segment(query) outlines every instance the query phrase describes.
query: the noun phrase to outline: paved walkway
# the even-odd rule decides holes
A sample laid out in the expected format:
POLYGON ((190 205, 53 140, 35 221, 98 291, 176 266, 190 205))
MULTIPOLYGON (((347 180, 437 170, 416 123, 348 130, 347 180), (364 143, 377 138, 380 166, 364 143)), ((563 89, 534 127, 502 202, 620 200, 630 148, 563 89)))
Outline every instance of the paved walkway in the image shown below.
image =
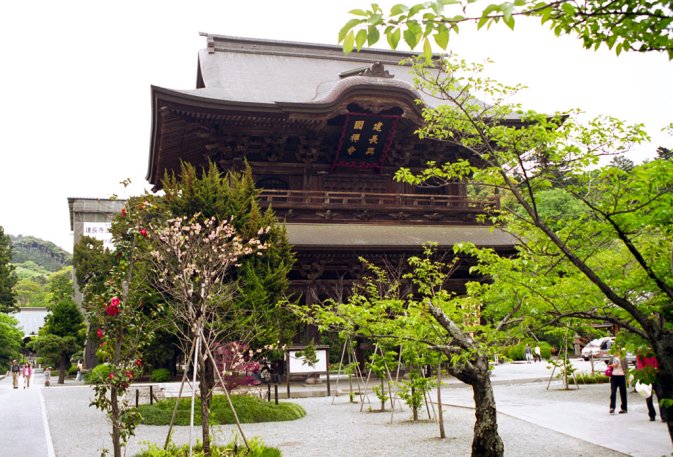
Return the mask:
MULTIPOLYGON (((607 456, 630 455, 638 457, 657 457, 673 454, 673 448, 665 423, 648 421, 644 399, 633 392, 629 393, 629 415, 609 415, 608 410, 609 387, 605 384, 581 386, 579 390, 565 391, 557 379, 546 389, 551 372, 545 363, 500 365, 494 369, 493 379, 501 433, 507 456, 583 456, 596 455, 607 456)), ((425 455, 468 455, 474 418, 471 389, 451 378, 442 390, 442 403, 456 407, 446 409, 448 440, 436 440, 436 426, 431 423, 409 426, 407 420, 410 412, 395 412, 395 424, 390 424, 391 414, 360 414, 358 404, 349 404, 347 395, 335 398, 309 398, 295 400, 307 409, 309 415, 299 422, 268 424, 246 424, 243 429, 252 436, 260 436, 267 444, 280 447, 285 457, 302 456, 319 446, 322 456, 382 455, 415 456, 420 446, 425 449, 425 455)), ((23 457, 44 457, 98 456, 102 448, 109 447, 109 427, 103 414, 89 406, 91 392, 89 387, 69 380, 65 386, 42 387, 42 373, 37 372, 34 385, 28 389, 12 389, 10 377, 0 381, 0 444, 16 443, 23 457)), ((165 437, 165 427, 140 426, 127 451, 129 457, 145 446, 144 441, 161 443, 165 437)), ((297 384, 292 387, 293 396, 325 390, 325 385, 307 386, 297 384)), ((221 441, 228 441, 235 432, 230 425, 213 428, 221 441)), ((186 442, 188 427, 177 427, 175 442, 186 442)), ((590 371, 589 363, 579 361, 575 364, 580 371, 590 371)), ((177 391, 178 384, 167 384, 166 394, 177 391)), ((340 381, 339 390, 347 391, 347 383, 340 381)))
POLYGON ((53 457, 54 453, 49 428, 47 424, 47 416, 43 397, 41 393, 41 384, 44 379, 41 372, 36 374, 31 381, 31 387, 23 389, 23 379, 20 378, 19 389, 12 389, 11 375, 0 382, 0 446, 3 450, 0 454, 5 455, 22 455, 26 457, 53 457))

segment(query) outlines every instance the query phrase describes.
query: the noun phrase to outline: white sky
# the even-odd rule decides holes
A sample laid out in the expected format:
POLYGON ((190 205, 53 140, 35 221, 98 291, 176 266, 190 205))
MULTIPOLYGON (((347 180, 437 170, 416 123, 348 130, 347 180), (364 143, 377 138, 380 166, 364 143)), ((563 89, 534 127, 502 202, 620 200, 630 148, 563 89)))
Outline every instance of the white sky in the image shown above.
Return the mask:
MULTIPOLYGON (((67 197, 106 198, 113 194, 125 197, 142 193, 149 186, 145 180, 150 136, 150 84, 177 90, 195 88, 197 51, 207 45, 199 32, 247 37, 335 44, 338 31, 348 18, 347 10, 367 7, 370 1, 336 0, 179 1, 167 0, 122 0, 102 2, 87 0, 38 0, 30 1, 4 1, 0 7, 0 57, 3 63, 0 75, 0 225, 11 235, 31 235, 46 239, 72 252, 72 234, 69 226, 67 197), (133 183, 126 193, 119 182, 129 177, 133 183)), ((663 54, 623 54, 618 58, 608 51, 585 51, 574 37, 557 38, 545 28, 520 22, 513 33, 503 26, 477 34, 464 32, 451 38, 450 49, 469 60, 495 59, 488 75, 508 83, 522 83, 530 87, 521 99, 527 107, 546 112, 580 107, 592 115, 609 114, 633 122, 643 122, 655 138, 651 144, 633 152, 633 160, 653 155, 657 145, 673 146, 673 139, 658 132, 673 119, 673 66, 663 54)), ((385 0, 380 5, 397 3, 385 0)))

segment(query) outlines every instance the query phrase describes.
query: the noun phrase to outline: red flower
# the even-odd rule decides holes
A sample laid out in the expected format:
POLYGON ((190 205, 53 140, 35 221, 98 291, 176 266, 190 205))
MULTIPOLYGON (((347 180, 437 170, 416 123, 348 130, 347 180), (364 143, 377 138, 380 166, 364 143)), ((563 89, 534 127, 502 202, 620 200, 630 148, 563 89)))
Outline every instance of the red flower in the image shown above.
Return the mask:
POLYGON ((145 228, 141 228, 139 231, 140 235, 144 236, 142 237, 147 237, 147 230, 145 228))
POLYGON ((103 330, 99 328, 97 331, 97 335, 99 339, 102 339, 104 335, 103 330))
POLYGON ((108 379, 113 379, 115 377, 115 373, 113 372, 112 372, 108 374, 108 379))
POLYGON ((128 379, 133 379, 134 375, 135 374, 131 371, 127 371, 126 373, 126 377, 130 378, 128 379))
POLYGON ((139 367, 142 365, 142 360, 138 358, 138 359, 135 360, 135 364, 138 368, 139 367))
POLYGON ((106 308, 106 312, 108 316, 117 316, 119 312, 119 308, 120 307, 111 305, 106 308))
POLYGON ((113 307, 119 306, 121 302, 119 298, 116 296, 110 300, 110 306, 115 306, 113 307))
POLYGON ((126 218, 127 214, 126 208, 122 208, 121 211, 121 216, 126 218))

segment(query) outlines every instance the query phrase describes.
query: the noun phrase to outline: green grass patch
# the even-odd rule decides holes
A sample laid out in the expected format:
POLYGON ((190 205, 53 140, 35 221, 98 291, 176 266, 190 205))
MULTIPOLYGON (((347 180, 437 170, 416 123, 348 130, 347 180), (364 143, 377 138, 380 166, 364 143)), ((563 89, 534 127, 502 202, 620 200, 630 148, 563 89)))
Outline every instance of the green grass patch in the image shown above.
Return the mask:
MULTIPOLYGON (((211 445, 211 457, 282 457, 281 452, 276 448, 266 447, 261 440, 254 438, 249 440, 250 450, 248 451, 244 445, 235 442, 224 446, 217 446, 211 445)), ((177 446, 171 443, 167 450, 165 450, 151 443, 148 448, 140 453, 134 455, 134 457, 189 457, 189 445, 177 446)), ((204 457, 201 442, 196 446, 194 446, 192 455, 195 457, 204 457)))
POLYGON ((610 382, 610 378, 606 376, 602 373, 596 372, 593 375, 589 373, 582 373, 576 374, 576 379, 579 384, 591 384, 606 383, 610 382))
MULTIPOLYGON (((263 401, 256 397, 241 395, 232 395, 231 399, 239 419, 240 423, 273 422, 295 420, 305 416, 307 412, 299 405, 294 403, 282 402, 277 405, 273 402, 263 401)), ((140 405, 138 410, 142 416, 141 424, 150 425, 169 425, 176 399, 168 399, 157 402, 153 405, 140 405)), ((215 395, 211 403, 211 409, 209 418, 211 425, 222 424, 234 424, 234 416, 224 395, 215 395)), ((190 419, 191 398, 181 398, 177 412, 175 425, 189 425, 190 419)), ((201 424, 200 415, 200 398, 195 399, 195 424, 201 424)))

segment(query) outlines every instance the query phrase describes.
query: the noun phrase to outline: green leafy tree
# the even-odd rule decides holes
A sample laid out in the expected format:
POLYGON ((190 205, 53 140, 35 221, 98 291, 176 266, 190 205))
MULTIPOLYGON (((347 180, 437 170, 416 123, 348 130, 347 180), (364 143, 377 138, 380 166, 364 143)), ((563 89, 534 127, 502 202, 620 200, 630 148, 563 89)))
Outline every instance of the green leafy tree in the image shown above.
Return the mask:
MULTIPOLYGON (((480 74, 482 67, 447 60, 440 71, 417 67, 421 88, 443 98, 447 103, 437 108, 424 110, 425 125, 418 134, 466 150, 472 159, 442 164, 432 164, 419 175, 403 168, 396 177, 414 183, 420 183, 428 179, 472 179, 498 190, 505 195, 499 212, 492 214, 492 219, 519 238, 539 258, 547 259, 536 278, 559 278, 550 284, 559 294, 584 294, 587 307, 559 310, 559 318, 581 318, 611 322, 642 336, 652 347, 660 362, 659 374, 666 398, 673 399, 673 328, 670 323, 673 298, 673 282, 670 265, 673 220, 673 164, 665 160, 653 160, 627 171, 611 166, 589 171, 601 157, 625 153, 631 145, 648 139, 641 125, 627 125, 617 119, 604 117, 580 125, 571 114, 542 115, 505 102, 517 89, 494 83, 480 74), (581 210, 571 218, 542 211, 541 194, 555 186, 562 188, 581 210), (474 93, 489 94, 486 106, 475 102, 474 93)), ((672 413, 667 424, 673 438, 672 413)), ((669 401, 665 409, 673 412, 669 401)))
POLYGON ((2 226, 0 226, 0 312, 9 312, 18 311, 15 301, 14 287, 17 281, 15 273, 15 267, 11 264, 12 252, 12 246, 9 236, 5 234, 2 226))
POLYGON ((36 263, 32 260, 28 260, 20 263, 14 263, 16 275, 18 280, 27 279, 32 279, 38 282, 44 283, 51 272, 42 266, 36 263))
POLYGON ((20 307, 44 307, 47 305, 46 301, 45 282, 33 279, 19 279, 14 287, 14 291, 16 299, 16 304, 20 307))
POLYGON ((111 270, 115 264, 115 255, 108 250, 104 248, 103 241, 87 236, 83 236, 78 243, 75 244, 73 251, 73 262, 75 269, 75 275, 78 286, 82 291, 86 287, 90 294, 102 292, 106 288, 105 283, 111 270))
POLYGON ((161 182, 165 195, 152 201, 156 208, 156 212, 168 217, 191 217, 198 212, 203 219, 214 217, 218 220, 230 220, 232 225, 244 240, 258 236, 260 229, 271 228, 265 235, 265 242, 268 247, 259 255, 241 258, 241 268, 229 270, 230 279, 237 287, 233 304, 238 311, 236 315, 244 321, 226 323, 231 328, 226 332, 233 340, 240 339, 258 347, 291 341, 295 331, 295 323, 293 315, 275 305, 284 299, 289 285, 288 275, 292 267, 294 259, 284 226, 279 224, 272 210, 263 211, 256 199, 258 193, 249 166, 243 173, 233 172, 222 173, 213 162, 200 171, 189 163, 182 163, 179 175, 167 174, 161 182), (233 332, 237 328, 242 330, 239 337, 233 332))
MULTIPOLYGON (((476 418, 472 446, 472 456, 503 456, 504 447, 498 432, 495 401, 490 378, 489 359, 509 337, 502 329, 509 325, 509 321, 520 317, 524 309, 510 313, 499 322, 481 322, 479 312, 481 303, 470 296, 458 297, 449 292, 445 286, 455 271, 458 258, 447 262, 438 255, 434 246, 430 245, 425 248, 424 256, 408 258, 409 273, 399 276, 368 263, 369 272, 362 285, 356 287, 346 303, 331 301, 310 307, 297 306, 291 307, 306 322, 314 324, 322 331, 337 330, 343 333, 374 340, 384 347, 398 347, 405 361, 415 363, 414 358, 420 356, 419 360, 434 366, 445 360, 450 374, 473 388, 476 418), (407 281, 413 284, 413 292, 404 286, 407 281)), ((420 384, 414 374, 409 387, 429 387, 420 384)), ((408 393, 410 404, 418 403, 418 398, 408 393)), ((386 369, 379 367, 381 373, 386 369)))
POLYGON ((32 348, 36 351, 38 355, 50 361, 59 368, 58 384, 63 384, 68 371, 70 357, 76 352, 81 350, 85 337, 85 328, 84 317, 72 298, 72 283, 66 274, 56 274, 54 280, 50 285, 51 293, 49 304, 49 313, 45 319, 45 325, 41 328, 37 338, 30 343, 32 348))
POLYGON ((12 360, 17 359, 20 354, 22 343, 23 334, 17 326, 19 322, 14 318, 4 313, 0 313, 0 371, 5 372, 9 367, 12 360))
POLYGON ((377 4, 372 4, 369 10, 355 9, 350 12, 354 17, 345 24, 339 33, 339 41, 348 53, 355 48, 359 50, 366 44, 370 47, 384 35, 392 49, 396 49, 401 39, 413 50, 420 44, 427 59, 432 57, 431 39, 442 49, 447 49, 450 35, 459 32, 464 23, 476 23, 478 28, 488 27, 501 22, 513 30, 518 17, 539 19, 542 24, 548 24, 555 35, 570 34, 580 38, 585 48, 596 49, 604 44, 618 55, 624 51, 647 52, 664 52, 673 60, 673 9, 667 0, 592 0, 581 2, 573 0, 546 1, 516 0, 512 2, 492 3, 480 10, 481 6, 474 0, 438 0, 407 5, 395 4, 387 13, 377 4))
POLYGON ((47 302, 54 303, 61 301, 71 300, 73 295, 72 266, 67 266, 49 276, 46 286, 47 298, 47 302))

